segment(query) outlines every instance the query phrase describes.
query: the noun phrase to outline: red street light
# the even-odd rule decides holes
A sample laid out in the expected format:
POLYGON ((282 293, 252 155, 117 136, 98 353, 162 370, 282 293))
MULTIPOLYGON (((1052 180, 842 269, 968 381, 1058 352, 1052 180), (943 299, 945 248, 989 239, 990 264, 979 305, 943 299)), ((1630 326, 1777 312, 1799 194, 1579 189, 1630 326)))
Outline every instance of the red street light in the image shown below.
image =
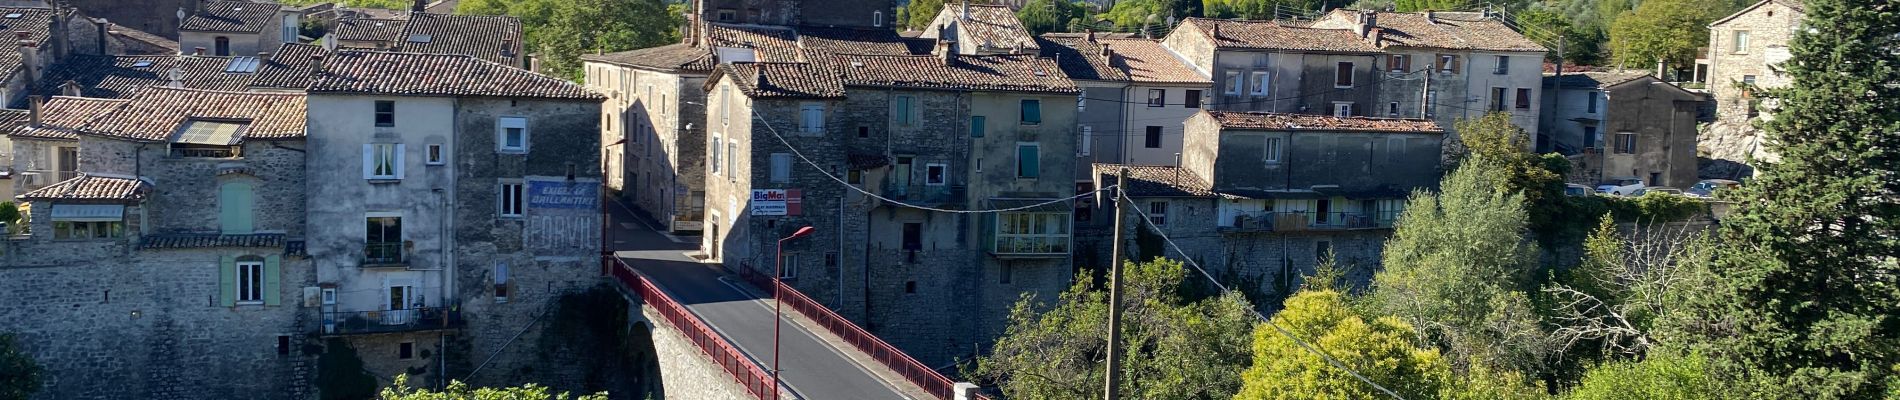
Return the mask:
POLYGON ((774 299, 773 360, 772 372, 773 382, 773 399, 779 399, 780 363, 780 340, 782 299, 781 290, 784 285, 781 280, 783 268, 783 245, 785 241, 807 236, 815 232, 815 228, 807 226, 797 230, 791 235, 778 240, 777 253, 775 257, 775 270, 773 278, 774 287, 773 292, 774 299))

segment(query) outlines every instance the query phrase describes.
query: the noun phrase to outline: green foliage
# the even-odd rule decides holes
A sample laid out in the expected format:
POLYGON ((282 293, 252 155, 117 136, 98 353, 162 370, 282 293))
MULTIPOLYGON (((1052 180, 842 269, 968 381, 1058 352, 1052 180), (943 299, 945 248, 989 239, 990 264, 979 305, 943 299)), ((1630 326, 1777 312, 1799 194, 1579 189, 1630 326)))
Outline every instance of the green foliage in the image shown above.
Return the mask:
POLYGON ((0 399, 9 400, 20 400, 27 399, 40 390, 42 382, 40 376, 42 369, 30 356, 20 349, 12 333, 0 334, 0 399))
POLYGON ((1488 166, 1494 168, 1498 185, 1494 186, 1497 190, 1522 195, 1522 208, 1528 212, 1527 222, 1531 231, 1543 238, 1554 237, 1567 226, 1565 222, 1569 209, 1564 193, 1564 176, 1571 168, 1566 158, 1556 154, 1537 155, 1528 151, 1531 142, 1529 134, 1511 122, 1510 115, 1503 113, 1491 113, 1478 118, 1459 121, 1455 128, 1463 148, 1457 155, 1461 164, 1471 159, 1484 159, 1488 166))
POLYGON ((600 400, 607 400, 607 394, 603 392, 591 395, 571 396, 565 392, 554 394, 546 387, 531 383, 522 386, 503 388, 470 388, 465 382, 453 381, 442 391, 438 392, 426 389, 412 388, 408 386, 408 378, 406 374, 397 376, 391 386, 382 389, 379 399, 384 400, 600 400))
MULTIPOLYGON (((1273 323, 1330 355, 1342 364, 1406 398, 1428 398, 1446 388, 1451 380, 1450 366, 1435 349, 1420 348, 1412 341, 1416 334, 1412 326, 1397 318, 1384 317, 1368 320, 1347 306, 1345 296, 1334 290, 1301 291, 1286 301, 1286 307, 1273 317, 1273 323)), ((1253 365, 1242 373, 1244 384, 1235 399, 1361 399, 1386 398, 1385 394, 1351 376, 1268 325, 1262 324, 1253 330, 1253 365)))
MULTIPOLYGON (((1144 263, 1124 264, 1124 312, 1122 334, 1125 356, 1122 393, 1129 398, 1156 399, 1206 399, 1231 397, 1240 387, 1240 378, 1235 372, 1249 364, 1246 332, 1256 320, 1245 300, 1235 293, 1191 303, 1180 297, 1182 279, 1187 276, 1180 262, 1160 259, 1144 263)), ((979 358, 973 370, 965 373, 999 382, 1000 389, 1011 399, 1101 398, 1106 350, 1107 293, 1080 275, 1074 286, 1060 294, 1055 305, 1042 304, 1032 295, 1026 295, 1012 308, 1007 329, 988 356, 979 358)))
POLYGON ((1599 196, 1608 207, 1608 211, 1619 221, 1632 221, 1644 223, 1682 221, 1700 215, 1707 215, 1710 209, 1706 202, 1685 196, 1658 192, 1651 192, 1639 197, 1617 197, 1599 196))
POLYGON ((1709 361, 1699 354, 1679 355, 1660 353, 1639 361, 1620 361, 1597 366, 1589 371, 1579 385, 1563 397, 1569 400, 1694 400, 1732 397, 1737 392, 1729 384, 1712 379, 1709 361))
POLYGON ((1080 21, 1084 24, 1092 18, 1088 11, 1088 4, 1072 2, 1065 0, 1032 0, 1022 7, 1017 13, 1018 17, 1027 29, 1033 34, 1038 35, 1048 32, 1068 31, 1073 23, 1080 21))
POLYGON ((1715 10, 1703 4, 1701 0, 1645 0, 1629 14, 1620 16, 1611 26, 1610 45, 1618 62, 1637 67, 1648 67, 1659 61, 1678 68, 1693 65, 1696 49, 1708 44, 1708 24, 1722 15, 1715 14, 1715 10))
POLYGON ((329 339, 318 361, 318 372, 315 384, 323 400, 349 400, 370 398, 374 396, 377 390, 377 382, 375 378, 365 373, 362 361, 348 342, 338 339, 329 339))
POLYGON ((1430 10, 1439 11, 1457 11, 1468 10, 1478 2, 1471 0, 1395 0, 1394 5, 1397 12, 1417 12, 1430 10))
POLYGON ((1158 38, 1167 32, 1166 24, 1170 15, 1169 2, 1162 0, 1123 0, 1115 3, 1113 7, 1098 16, 1114 25, 1117 31, 1130 32, 1151 32, 1158 38))
POLYGON ((1393 315, 1419 328, 1420 336, 1447 352, 1456 363, 1471 362, 1505 371, 1533 373, 1543 370, 1542 358, 1548 346, 1524 289, 1531 288, 1532 249, 1525 244, 1522 236, 1527 226, 1524 195, 1509 189, 1510 168, 1494 160, 1481 134, 1472 154, 1443 181, 1441 194, 1414 193, 1397 222, 1395 232, 1384 248, 1384 270, 1375 275, 1369 303, 1383 315, 1393 315))
POLYGON ((541 69, 547 73, 578 81, 582 76, 580 54, 614 52, 655 46, 678 41, 677 27, 683 23, 679 14, 669 12, 670 8, 662 0, 464 0, 458 5, 457 14, 512 15, 522 20, 527 51, 538 54, 541 69))
POLYGON ((1718 360, 1722 370, 1760 371, 1759 376, 1777 381, 1789 397, 1821 399, 1878 397, 1893 390, 1887 387, 1900 357, 1900 264, 1894 260, 1900 249, 1900 200, 1893 196, 1900 183, 1891 177, 1900 172, 1900 146, 1890 145, 1900 129, 1900 85, 1900 57, 1894 37, 1900 37, 1900 14, 1891 2, 1880 0, 1807 0, 1805 30, 1795 31, 1790 60, 1780 65, 1793 84, 1767 94, 1781 103, 1775 119, 1764 123, 1770 152, 1781 155, 1780 162, 1759 165, 1756 179, 1731 193, 1737 198, 1737 211, 1725 220, 1714 268, 1719 285, 1705 300, 1694 303, 1696 323, 1682 324, 1697 339, 1696 348, 1718 360))
POLYGON ((6 202, 0 202, 0 223, 4 223, 10 226, 18 225, 22 218, 22 214, 17 204, 13 202, 10 201, 6 202))
POLYGON ((1599 60, 1598 53, 1601 43, 1605 39, 1599 27, 1578 22, 1559 9, 1539 7, 1520 12, 1515 15, 1517 24, 1524 27, 1523 32, 1527 37, 1550 48, 1551 52, 1547 56, 1547 61, 1555 62, 1558 57, 1563 58, 1566 63, 1584 65, 1594 64, 1599 60))

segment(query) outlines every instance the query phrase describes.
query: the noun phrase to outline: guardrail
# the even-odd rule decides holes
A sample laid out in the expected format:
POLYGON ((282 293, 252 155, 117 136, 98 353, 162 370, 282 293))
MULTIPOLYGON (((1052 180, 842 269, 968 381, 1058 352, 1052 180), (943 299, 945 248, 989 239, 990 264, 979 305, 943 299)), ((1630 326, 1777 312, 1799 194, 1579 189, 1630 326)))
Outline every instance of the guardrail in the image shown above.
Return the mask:
MULTIPOLYGON (((775 281, 768 276, 755 272, 749 265, 739 267, 741 277, 756 287, 764 289, 769 295, 776 282, 784 297, 782 301, 787 306, 791 307, 852 345, 861 352, 871 357, 932 395, 942 399, 954 399, 955 383, 944 375, 925 365, 893 346, 846 319, 792 287, 775 281)), ((988 396, 976 395, 975 399, 990 400, 988 396)))
POLYGON ((718 364, 754 397, 760 399, 773 399, 775 379, 749 358, 674 299, 663 292, 652 282, 617 257, 609 255, 603 257, 603 268, 612 276, 637 294, 714 362, 718 364))

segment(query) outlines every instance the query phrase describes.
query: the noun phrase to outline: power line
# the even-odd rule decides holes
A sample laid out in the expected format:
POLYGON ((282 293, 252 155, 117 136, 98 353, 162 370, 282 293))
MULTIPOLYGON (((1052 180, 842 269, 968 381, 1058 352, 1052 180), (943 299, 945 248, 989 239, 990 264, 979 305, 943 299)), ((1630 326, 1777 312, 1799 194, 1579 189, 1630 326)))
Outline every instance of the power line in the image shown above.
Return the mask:
MULTIPOLYGON (((1307 351, 1319 356, 1333 366, 1345 372, 1356 379, 1393 398, 1403 400, 1399 394, 1367 378, 1321 350, 1299 338, 1291 332, 1278 325, 1254 308, 1249 306, 1249 311, 1266 324, 1307 351)), ((1153 223, 1147 213, 1132 200, 1117 192, 1118 202, 1125 200, 1129 203, 1129 207, 1135 210, 1142 223, 1164 239, 1168 245, 1181 255, 1183 261, 1192 267, 1222 292, 1227 293, 1232 291, 1196 262, 1161 229, 1153 223)))

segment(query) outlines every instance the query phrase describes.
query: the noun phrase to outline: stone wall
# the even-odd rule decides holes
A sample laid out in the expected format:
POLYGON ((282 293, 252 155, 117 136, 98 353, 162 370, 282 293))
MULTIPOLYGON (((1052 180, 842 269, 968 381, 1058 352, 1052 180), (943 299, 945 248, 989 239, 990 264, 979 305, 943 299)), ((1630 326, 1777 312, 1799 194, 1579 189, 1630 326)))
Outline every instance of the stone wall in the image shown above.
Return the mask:
MULTIPOLYGON (((633 332, 648 331, 661 369, 658 373, 662 389, 653 399, 739 399, 752 398, 751 394, 718 364, 714 363, 695 343, 682 334, 661 315, 650 306, 641 304, 633 332)), ((787 393, 783 393, 788 398, 792 397, 787 393)))
POLYGON ((1748 9, 1733 18, 1711 27, 1708 46, 1709 70, 1706 82, 1717 104, 1716 121, 1699 139, 1698 152, 1710 158, 1740 162, 1749 162, 1751 157, 1772 160, 1774 156, 1764 151, 1762 132, 1756 127, 1759 96, 1738 85, 1750 78, 1759 88, 1779 88, 1789 84, 1791 78, 1782 73, 1772 71, 1770 65, 1786 61, 1790 56, 1788 46, 1795 30, 1803 17, 1802 13, 1777 2, 1768 2, 1758 7, 1748 9), (1735 43, 1737 32, 1748 31, 1747 45, 1737 48, 1735 43))

